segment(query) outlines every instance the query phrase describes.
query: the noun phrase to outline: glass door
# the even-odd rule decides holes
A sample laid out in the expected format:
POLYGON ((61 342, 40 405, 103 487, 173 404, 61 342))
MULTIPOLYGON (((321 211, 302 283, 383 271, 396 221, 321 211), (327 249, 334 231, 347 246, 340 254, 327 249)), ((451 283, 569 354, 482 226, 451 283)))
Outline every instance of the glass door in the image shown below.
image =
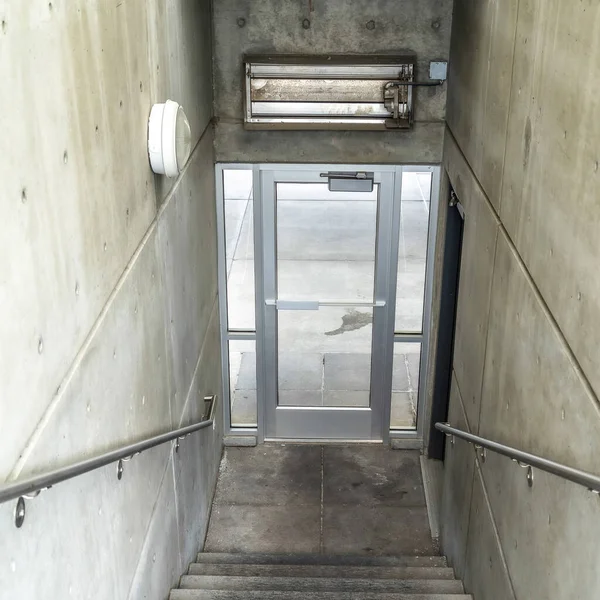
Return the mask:
POLYGON ((388 389, 393 353, 394 306, 390 302, 392 255, 394 170, 375 172, 347 167, 342 171, 303 167, 261 170, 264 314, 263 360, 265 400, 264 426, 266 439, 325 440, 381 440, 387 424, 388 389))

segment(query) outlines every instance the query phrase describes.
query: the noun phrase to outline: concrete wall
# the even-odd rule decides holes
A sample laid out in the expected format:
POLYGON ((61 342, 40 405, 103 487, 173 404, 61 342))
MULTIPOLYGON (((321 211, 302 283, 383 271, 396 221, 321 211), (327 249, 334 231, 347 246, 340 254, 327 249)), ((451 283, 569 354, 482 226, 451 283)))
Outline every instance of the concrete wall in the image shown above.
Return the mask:
MULTIPOLYGON (((159 0, 25 2, 9 0, 0 4, 1 137, 0 204, 3 225, 0 240, 0 424, 0 480, 9 481, 80 459, 200 418, 205 394, 220 394, 211 83, 211 13, 209 0, 159 0), (183 103, 191 123, 195 149, 183 173, 175 182, 152 175, 146 153, 147 119, 151 105, 168 97, 183 103)), ((14 502, 0 506, 0 598, 163 598, 202 544, 221 450, 222 425, 183 440, 178 455, 167 445, 147 452, 126 463, 122 481, 117 481, 115 464, 58 486, 27 502, 27 519, 19 531, 13 525, 14 502)))
MULTIPOLYGON (((600 292, 598 228, 600 209, 598 200, 600 119, 600 7, 590 2, 573 3, 566 0, 456 0, 453 21, 446 142, 443 160, 450 180, 466 209, 466 215, 450 413, 451 423, 490 438, 591 472, 600 473, 600 371, 600 292)), ((507 459, 489 453, 485 462, 476 457, 472 447, 458 441, 447 445, 442 523, 442 547, 476 599, 556 600, 599 597, 598 542, 600 538, 600 501, 585 489, 537 471, 532 489, 527 486, 525 471, 507 459)))
POLYGON ((242 56, 246 53, 269 54, 417 53, 419 80, 428 79, 430 60, 447 60, 451 28, 452 0, 388 0, 381 2, 366 2, 359 0, 313 0, 313 13, 309 12, 309 0, 296 1, 266 0, 215 0, 214 38, 215 42, 215 115, 219 118, 216 130, 216 161, 251 162, 294 162, 437 163, 441 162, 444 127, 446 88, 421 88, 416 91, 414 130, 401 132, 317 132, 245 131, 243 127, 242 96, 243 73, 242 56), (311 26, 305 30, 302 22, 307 18, 311 26), (372 30, 366 26, 371 20, 376 24, 372 30))

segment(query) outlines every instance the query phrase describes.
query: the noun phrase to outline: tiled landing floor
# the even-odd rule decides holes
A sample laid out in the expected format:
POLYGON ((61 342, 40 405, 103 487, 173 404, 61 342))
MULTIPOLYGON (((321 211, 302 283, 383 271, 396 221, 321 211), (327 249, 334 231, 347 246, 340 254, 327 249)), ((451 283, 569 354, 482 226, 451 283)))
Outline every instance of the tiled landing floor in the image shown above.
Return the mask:
POLYGON ((437 554, 438 550, 430 535, 418 451, 395 451, 379 446, 260 445, 255 448, 227 448, 222 462, 205 549, 209 552, 275 552, 387 555, 416 554, 437 554))

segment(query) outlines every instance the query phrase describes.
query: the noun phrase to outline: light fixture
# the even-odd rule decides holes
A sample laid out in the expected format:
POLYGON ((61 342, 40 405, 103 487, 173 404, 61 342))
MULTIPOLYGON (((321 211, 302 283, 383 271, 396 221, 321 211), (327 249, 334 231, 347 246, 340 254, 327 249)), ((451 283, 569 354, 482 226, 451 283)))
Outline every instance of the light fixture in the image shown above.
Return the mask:
POLYGON ((148 126, 148 150, 151 167, 154 172, 169 177, 175 177, 179 174, 189 157, 191 149, 191 133, 188 120, 181 106, 176 102, 168 100, 164 103, 154 104, 150 114, 148 126))

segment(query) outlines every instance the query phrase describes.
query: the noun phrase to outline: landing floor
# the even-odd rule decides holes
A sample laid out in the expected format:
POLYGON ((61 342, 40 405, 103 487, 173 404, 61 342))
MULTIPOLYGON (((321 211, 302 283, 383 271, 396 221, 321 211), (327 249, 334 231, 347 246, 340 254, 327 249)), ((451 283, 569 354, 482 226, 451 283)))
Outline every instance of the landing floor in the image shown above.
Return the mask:
POLYGON ((431 539, 418 451, 395 451, 381 446, 279 445, 271 444, 249 448, 226 448, 221 467, 205 548, 207 552, 279 552, 371 555, 434 554, 438 552, 436 543, 431 539))

